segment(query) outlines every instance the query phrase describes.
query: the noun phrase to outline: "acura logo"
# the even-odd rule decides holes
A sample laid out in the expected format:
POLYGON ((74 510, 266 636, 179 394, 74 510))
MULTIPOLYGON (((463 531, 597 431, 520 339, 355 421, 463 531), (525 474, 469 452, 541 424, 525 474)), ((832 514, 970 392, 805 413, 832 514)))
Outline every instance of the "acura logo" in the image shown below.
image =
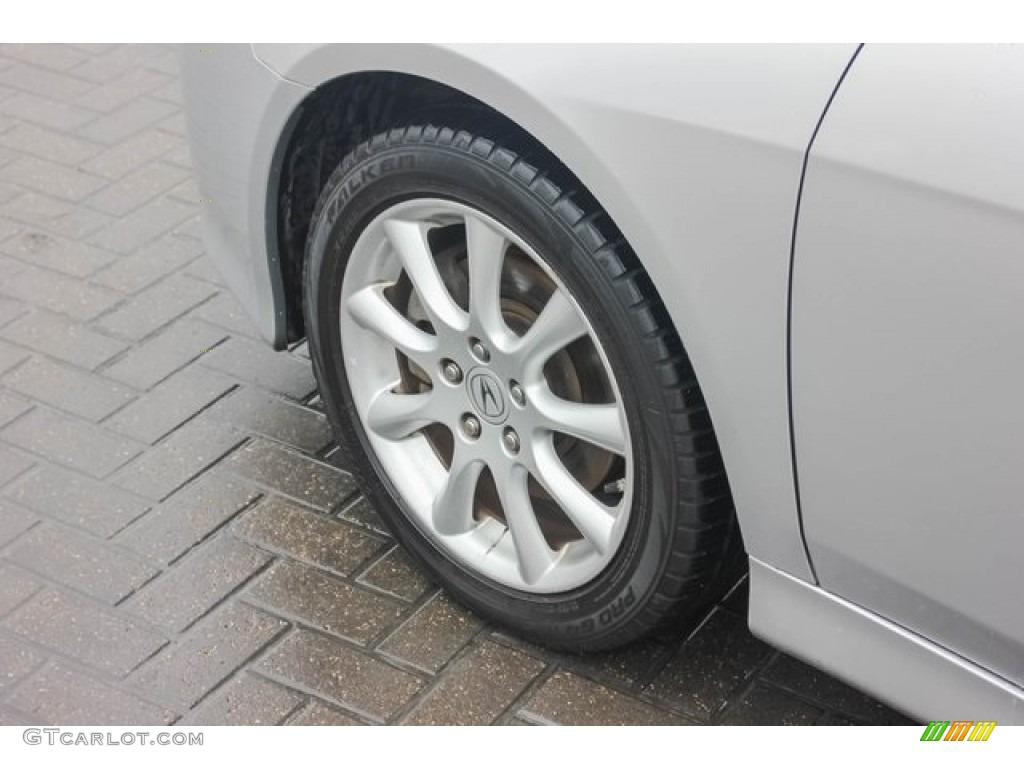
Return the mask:
POLYGON ((477 369, 468 376, 467 382, 470 398, 475 408, 481 417, 492 423, 502 423, 507 413, 507 405, 501 382, 493 373, 485 369, 477 369))

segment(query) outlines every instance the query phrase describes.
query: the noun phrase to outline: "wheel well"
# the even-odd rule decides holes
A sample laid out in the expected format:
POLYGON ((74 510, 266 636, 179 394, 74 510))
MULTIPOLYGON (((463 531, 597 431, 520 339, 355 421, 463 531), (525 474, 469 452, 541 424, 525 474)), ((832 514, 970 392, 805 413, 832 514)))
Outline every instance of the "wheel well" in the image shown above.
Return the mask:
MULTIPOLYGON (((454 88, 417 76, 392 72, 364 72, 340 77, 317 88, 302 104, 283 155, 276 200, 277 245, 284 284, 288 341, 298 341, 305 336, 302 291, 302 273, 309 225, 321 191, 343 158, 361 143, 386 130, 416 123, 442 125, 479 134, 514 152, 521 159, 545 169, 544 174, 562 190, 572 190, 564 195, 585 210, 602 210, 601 214, 588 220, 609 241, 622 245, 625 264, 636 280, 645 281, 645 295, 658 297, 650 309, 661 329, 675 328, 658 292, 614 221, 576 175, 538 140, 511 119, 481 101, 454 88)), ((676 332, 658 331, 680 364, 693 371, 691 362, 676 332)), ((733 552, 744 553, 737 518, 732 519, 733 552)), ((703 396, 696 385, 683 390, 686 402, 703 404, 703 396)), ((716 580, 736 566, 725 557, 716 580)))
MULTIPOLYGON (((475 98, 446 85, 412 75, 390 72, 366 72, 343 76, 318 87, 303 103, 283 155, 275 203, 271 203, 271 212, 276 208, 276 244, 284 285, 288 341, 297 341, 305 335, 302 307, 302 270, 309 225, 318 197, 332 172, 346 155, 360 143, 385 130, 414 123, 433 123, 480 133, 524 157, 543 161, 547 168, 557 168, 566 181, 562 188, 582 190, 584 185, 541 144, 512 120, 475 98)), ((609 219, 610 236, 621 237, 609 219)))

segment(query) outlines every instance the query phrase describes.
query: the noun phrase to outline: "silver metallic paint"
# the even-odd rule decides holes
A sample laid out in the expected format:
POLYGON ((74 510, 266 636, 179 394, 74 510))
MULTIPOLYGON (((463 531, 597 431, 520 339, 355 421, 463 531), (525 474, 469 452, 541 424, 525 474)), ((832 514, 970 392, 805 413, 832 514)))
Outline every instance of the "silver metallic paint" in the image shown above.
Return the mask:
POLYGON ((821 586, 923 635, 1019 685, 1024 684, 1024 557, 1024 232, 1024 50, 1012 46, 866 47, 829 111, 810 157, 797 237, 793 305, 793 403, 805 533, 821 586))
POLYGON ((454 46, 260 45, 214 48, 213 56, 182 49, 194 160, 203 198, 209 249, 267 339, 279 345, 284 337, 283 302, 267 235, 282 136, 306 94, 325 81, 353 72, 387 69, 431 78, 477 97, 523 126, 571 168, 616 220, 658 287, 692 359, 711 409, 751 562, 751 627, 756 633, 921 717, 993 718, 1024 723, 1020 682, 1024 612, 1018 599, 1024 412, 1014 393, 1022 392, 1020 247, 1022 242, 1021 54, 1011 49, 864 49, 825 120, 808 164, 797 242, 793 310, 793 413, 807 541, 823 586, 815 586, 800 533, 790 456, 786 364, 786 295, 794 210, 805 148, 854 47, 454 46))

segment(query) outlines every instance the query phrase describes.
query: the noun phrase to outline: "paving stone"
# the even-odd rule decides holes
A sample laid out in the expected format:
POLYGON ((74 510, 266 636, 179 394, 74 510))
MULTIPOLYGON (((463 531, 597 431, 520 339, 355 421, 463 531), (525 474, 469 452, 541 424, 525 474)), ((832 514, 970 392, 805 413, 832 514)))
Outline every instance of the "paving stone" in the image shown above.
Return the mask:
POLYGON ((642 726, 665 725, 686 725, 685 720, 633 698, 569 672, 559 671, 554 674, 530 699, 520 712, 526 719, 546 723, 568 725, 619 725, 642 726))
MULTIPOLYGON (((0 212, 6 217, 26 224, 47 226, 76 210, 75 206, 71 203, 36 192, 25 191, 15 196, 8 197, 0 208, 0 212)), ((22 187, 13 187, 19 191, 22 187)))
POLYGON ((0 280, 4 283, 16 277, 24 268, 24 264, 14 259, 4 256, 0 256, 0 280))
POLYGON ((97 421, 107 416, 134 398, 136 393, 126 387, 89 375, 82 371, 54 363, 38 357, 34 357, 4 377, 3 384, 13 390, 29 397, 86 419, 97 421))
POLYGON ((147 60, 154 56, 155 52, 152 46, 138 45, 122 45, 120 46, 111 46, 91 57, 87 61, 71 70, 70 75, 100 84, 110 82, 122 74, 143 66, 147 60))
POLYGON ((129 254, 161 235, 170 231, 190 217, 196 216, 196 207, 168 197, 158 197, 123 217, 114 219, 109 225, 91 235, 88 239, 94 245, 124 254, 129 254))
POLYGON ((431 583, 419 568, 414 565, 400 547, 395 547, 361 576, 358 582, 367 584, 408 602, 412 602, 418 599, 431 587, 431 583))
POLYGON ((48 725, 71 726, 117 726, 129 723, 136 725, 168 725, 177 716, 174 712, 161 708, 56 661, 49 664, 15 691, 8 701, 10 705, 48 725))
POLYGON ((27 510, 4 500, 0 500, 0 547, 4 547, 38 522, 38 517, 27 510))
POLYGON ((19 640, 0 635, 0 695, 12 688, 19 682, 45 661, 45 656, 41 653, 19 640))
POLYGON ((194 366, 189 366, 174 374, 106 421, 104 426, 115 431, 141 441, 152 444, 234 387, 232 380, 214 371, 194 366))
POLYGON ((144 618, 155 625, 175 631, 181 631, 194 622, 270 561, 270 556, 229 536, 222 535, 190 555, 124 602, 125 609, 144 618))
POLYGON ((175 643, 160 653, 132 675, 129 683, 138 690, 152 692, 152 696, 182 711, 191 707, 214 687, 232 673, 285 629, 285 622, 240 603, 232 602, 200 621, 175 643))
POLYGON ((32 466, 33 462, 29 459, 12 451, 4 446, 0 446, 0 485, 3 485, 24 472, 32 466))
POLYGON ((125 105, 168 82, 168 76, 147 69, 133 68, 112 79, 106 80, 100 85, 78 100, 79 104, 101 112, 108 113, 125 105))
POLYGON ((0 213, 18 221, 32 226, 45 228, 49 232, 77 242, 111 221, 113 217, 35 192, 27 192, 11 199, 0 207, 0 213))
POLYGON ((43 583, 34 576, 18 568, 2 563, 0 567, 0 617, 5 616, 27 600, 34 594, 43 588, 43 583))
POLYGON ((739 582, 727 595, 721 603, 721 607, 725 610, 735 613, 745 619, 748 615, 749 601, 749 580, 745 575, 739 582))
POLYGON ((114 145, 158 121, 178 111, 176 105, 144 97, 125 103, 102 117, 87 124, 78 130, 78 135, 108 145, 114 145))
POLYGON ((476 633, 482 625, 480 620, 442 593, 438 593, 383 642, 379 646, 380 651, 430 673, 435 673, 451 659, 476 633))
POLYGON ((850 720, 831 713, 826 713, 823 717, 816 722, 815 725, 824 726, 852 726, 856 724, 850 720))
POLYGON ((291 562, 285 561, 275 565, 246 590, 246 597, 272 613, 299 621, 314 628, 364 645, 390 626, 394 625, 402 612, 402 607, 394 601, 322 574, 308 567, 291 562))
MULTIPOLYGON (((173 228, 173 233, 178 236, 189 237, 198 241, 202 241, 204 236, 200 217, 198 214, 173 228)), ((166 162, 172 162, 170 158, 174 153, 172 152, 162 158, 166 162)), ((195 207, 198 209, 198 203, 194 203, 195 207)))
POLYGON ((97 113, 90 109, 52 100, 36 94, 21 92, 0 103, 0 113, 12 117, 48 128, 62 131, 73 130, 96 117, 97 113))
MULTIPOLYGON (((183 111, 172 115, 168 118, 157 123, 156 127, 160 129, 184 138, 188 136, 187 119, 183 111)), ((190 185, 196 193, 188 195, 180 194, 174 194, 181 199, 190 201, 190 202, 199 200, 198 190, 198 186, 193 180, 190 185)), ((153 92, 153 97, 176 104, 180 107, 184 105, 182 101, 175 101, 169 98, 164 97, 168 95, 169 91, 153 92)))
MULTIPOLYGON (((0 243, 12 238, 24 229, 24 225, 18 222, 5 218, 0 218, 0 243)), ((0 181, 0 202, 8 200, 19 192, 18 188, 11 185, 7 185, 0 181)))
POLYGON ((243 672, 231 680, 193 711, 184 717, 176 726, 209 725, 229 725, 252 726, 279 724, 304 704, 305 696, 266 679, 243 672))
POLYGON ((226 459, 223 464, 224 468, 311 506, 325 510, 345 499, 355 491, 355 482, 348 473, 312 460, 259 439, 255 439, 226 459))
POLYGON ((138 341, 147 336, 215 293, 215 287, 184 276, 172 276, 141 292, 95 323, 100 330, 138 341))
POLYGON ((491 643, 484 643, 459 660, 403 721, 406 725, 485 725, 494 722, 545 668, 544 662, 522 652, 491 643))
POLYGON ((741 699, 726 710, 720 721, 722 725, 812 725, 822 714, 822 710, 777 689, 755 684, 741 699))
POLYGON ((419 678, 322 635, 307 630, 298 630, 289 635, 259 664, 258 669, 273 677, 294 682, 300 686, 361 715, 380 721, 388 719, 421 689, 422 682, 419 678))
POLYGON ((154 162, 131 173, 86 199, 85 204, 92 208, 114 216, 122 216, 138 208, 158 195, 166 192, 186 178, 189 173, 183 169, 166 164, 154 162))
POLYGON ((38 721, 22 713, 0 706, 0 726, 12 726, 21 727, 38 726, 42 724, 38 721))
POLYGON ((1 434, 4 440, 25 450, 37 454, 57 463, 80 471, 97 478, 105 476, 128 461, 140 452, 138 445, 132 441, 118 437, 94 425, 60 416, 38 407, 4 429, 1 434))
POLYGON ((2 289, 9 295, 33 303, 50 311, 67 315, 78 320, 89 320, 109 309, 123 299, 121 295, 103 287, 91 285, 78 279, 26 264, 16 277, 6 282, 2 289))
POLYGON ((121 258, 93 278, 94 282, 125 293, 134 294, 181 267, 201 253, 201 246, 191 239, 172 235, 166 235, 125 257, 121 258))
POLYGON ((381 541, 344 524, 305 509, 279 498, 270 498, 245 513, 232 527, 235 534, 273 551, 343 576, 349 574, 382 549, 381 541))
POLYGON ((768 666, 761 678, 820 703, 823 707, 835 710, 873 724, 899 723, 904 720, 903 716, 853 688, 818 670, 785 654, 780 654, 768 666))
POLYGON ((286 725, 297 726, 358 726, 363 724, 353 717, 335 708, 314 700, 305 707, 288 721, 286 725))
POLYGON ((0 336, 21 345, 91 370, 114 357, 127 347, 124 343, 87 329, 63 317, 39 309, 0 329, 0 336))
POLYGON ((93 233, 109 223, 113 218, 106 215, 90 209, 78 207, 66 215, 55 220, 48 226, 53 232, 67 238, 79 240, 93 233))
POLYGON ((156 567, 136 554, 99 539, 50 522, 44 521, 19 538, 6 555, 9 561, 52 580, 86 593, 106 603, 115 603, 134 591, 156 573, 156 567))
MULTIPOLYGON (((210 257, 204 254, 192 262, 184 271, 189 276, 209 282, 221 287, 225 285, 223 277, 218 270, 210 257)), ((202 313, 209 308, 216 306, 226 294, 221 293, 192 312, 193 317, 198 313, 202 313)), ((249 321, 249 325, 252 334, 257 333, 249 321)), ((226 328, 222 323, 214 323, 226 328)))
POLYGON ((381 535, 390 536, 390 533, 377 512, 365 497, 361 497, 341 510, 340 518, 381 535))
MULTIPOLYGON (((27 262, 76 277, 85 277, 114 261, 117 257, 111 253, 89 245, 36 230, 28 230, 0 245, 0 251, 27 262)), ((119 288, 115 285, 110 287, 119 288)))
POLYGON ((56 44, 42 44, 38 43, 24 44, 19 43, 15 44, 5 43, 0 46, 0 56, 44 67, 51 70, 66 70, 79 64, 86 60, 87 56, 81 52, 68 46, 56 44))
MULTIPOLYGON (((0 427, 10 423, 33 407, 31 403, 17 396, 0 390, 0 427)), ((22 370, 20 368, 15 371, 22 370)))
POLYGON ((78 201, 94 193, 107 183, 104 179, 67 166, 38 158, 23 156, 4 167, 4 177, 8 181, 63 200, 78 201))
POLYGON ((226 338, 226 332, 188 321, 178 321, 165 331, 132 349, 103 371, 105 376, 143 390, 148 389, 171 374, 199 357, 226 338))
POLYGON ((8 85, 23 92, 34 93, 59 101, 67 101, 82 95, 96 87, 92 84, 66 73, 60 73, 25 63, 18 63, 13 66, 0 70, 0 84, 8 85))
POLYGON ((163 155, 162 159, 167 162, 186 168, 191 168, 191 159, 189 149, 187 143, 181 143, 180 145, 163 155))
POLYGON ((172 561, 197 544, 241 510, 259 498, 259 493, 243 483, 215 474, 206 474, 193 483, 183 488, 130 526, 117 536, 117 542, 151 559, 163 562, 172 561))
POLYGON ((11 129, 0 134, 0 145, 15 151, 36 156, 45 160, 65 165, 76 166, 103 150, 103 146, 86 140, 38 126, 22 123, 11 129))
POLYGON ((3 620, 2 626, 9 631, 100 670, 119 676, 124 675, 158 650, 166 641, 161 635, 140 623, 84 597, 46 588, 37 594, 3 620))
POLYGON ((316 387, 310 365, 289 355, 276 352, 264 343, 237 338, 232 338, 203 357, 202 364, 230 374, 255 384, 264 389, 299 400, 305 399, 316 387))
MULTIPOLYGON (((190 316, 225 329, 236 335, 242 335, 263 343, 259 333, 246 312, 234 297, 225 292, 193 311, 190 316)), ((224 281, 213 265, 212 260, 208 257, 203 260, 208 266, 214 279, 211 281, 221 285, 224 281)))
POLYGON ((162 499, 210 465, 216 462, 244 439, 243 435, 227 425, 214 423, 199 417, 186 424, 118 474, 114 481, 118 486, 145 497, 157 500, 162 499))
POLYGON ((29 353, 23 349, 19 349, 0 340, 0 374, 7 372, 25 360, 29 358, 29 353))
MULTIPOLYGON (((185 180, 173 188, 169 193, 171 196, 184 201, 192 203, 199 201, 201 197, 196 180, 192 175, 179 168, 185 175, 185 180)), ((171 119, 176 122, 180 117, 182 134, 184 136, 185 126, 183 114, 171 119)), ((165 121, 166 126, 170 121, 165 121)))
POLYGON ((148 509, 150 503, 105 483, 101 483, 45 463, 5 490, 4 495, 24 507, 56 520, 88 531, 107 539, 148 509))
POLYGON ((0 326, 3 326, 24 314, 27 310, 27 306, 22 302, 4 297, 0 297, 0 326))
POLYGON ((84 52, 92 56, 97 56, 107 51, 114 49, 118 45, 111 43, 71 43, 70 47, 84 52))
POLYGON ((148 129, 122 141, 84 163, 82 169, 88 172, 109 179, 117 179, 185 144, 182 138, 161 130, 148 129))
POLYGON ((181 105, 183 101, 183 97, 181 85, 179 80, 175 79, 149 93, 151 97, 181 105))
POLYGON ((745 620, 731 613, 716 610, 710 618, 679 650, 676 655, 647 688, 653 696, 661 698, 696 718, 707 719, 723 705, 736 688, 742 684, 771 653, 769 646, 751 636, 747 630, 745 620))
POLYGON ((331 428, 322 414, 285 401, 261 391, 246 387, 218 403, 210 411, 210 418, 228 423, 248 432, 272 438, 307 452, 313 453, 325 447, 332 439, 331 428))

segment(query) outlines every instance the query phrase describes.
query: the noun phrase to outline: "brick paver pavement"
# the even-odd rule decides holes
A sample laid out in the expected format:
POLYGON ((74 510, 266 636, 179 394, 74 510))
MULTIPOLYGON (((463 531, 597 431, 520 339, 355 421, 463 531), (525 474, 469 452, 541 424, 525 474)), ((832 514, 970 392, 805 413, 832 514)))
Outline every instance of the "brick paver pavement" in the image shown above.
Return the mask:
POLYGON ((206 258, 197 231, 197 191, 190 174, 174 50, 166 47, 89 45, 0 47, 0 724, 210 724, 499 723, 504 724, 903 723, 901 715, 754 639, 746 629, 743 584, 695 628, 678 627, 619 653, 579 658, 545 652, 490 627, 455 605, 415 570, 394 544, 344 468, 333 465, 330 432, 320 411, 304 346, 277 355, 264 346, 206 258))

